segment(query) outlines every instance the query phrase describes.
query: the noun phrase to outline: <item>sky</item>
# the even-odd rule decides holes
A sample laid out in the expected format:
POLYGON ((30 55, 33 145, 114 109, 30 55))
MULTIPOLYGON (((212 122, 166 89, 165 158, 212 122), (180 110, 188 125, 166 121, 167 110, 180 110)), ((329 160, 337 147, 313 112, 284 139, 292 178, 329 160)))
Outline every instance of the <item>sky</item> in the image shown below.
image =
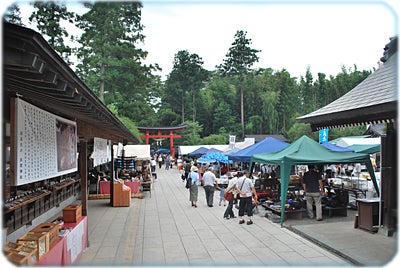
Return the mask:
MULTIPOLYGON (((208 70, 216 70, 215 66, 222 64, 234 40, 234 35, 239 29, 247 32, 247 38, 251 40, 250 47, 259 50, 259 61, 252 66, 255 68, 271 68, 277 71, 285 69, 294 77, 305 76, 308 66, 315 80, 318 72, 334 76, 341 72, 343 66, 348 70, 354 70, 354 65, 360 70, 372 70, 377 67, 385 45, 390 41, 390 37, 398 35, 398 18, 399 4, 398 0, 306 1, 298 0, 284 1, 260 0, 240 1, 212 0, 195 1, 185 0, 165 1, 144 0, 142 12, 145 40, 140 46, 149 53, 145 63, 149 64, 158 63, 163 70, 159 74, 164 80, 172 69, 174 57, 179 50, 186 50, 191 54, 196 54, 202 58, 204 63, 203 67, 208 70)), ((74 6, 73 11, 78 11, 74 6)))

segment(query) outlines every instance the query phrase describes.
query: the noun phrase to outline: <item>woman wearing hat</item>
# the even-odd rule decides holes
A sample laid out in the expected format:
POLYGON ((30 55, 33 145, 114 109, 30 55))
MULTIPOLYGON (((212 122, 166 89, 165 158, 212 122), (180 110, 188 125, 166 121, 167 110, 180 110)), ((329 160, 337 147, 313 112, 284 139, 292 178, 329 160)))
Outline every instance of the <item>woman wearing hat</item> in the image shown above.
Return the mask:
POLYGON ((198 187, 197 183, 199 178, 198 173, 198 169, 197 167, 193 165, 191 168, 190 172, 188 175, 188 179, 191 178, 191 185, 189 189, 190 194, 189 199, 191 201, 191 205, 195 207, 197 207, 198 191, 198 187))

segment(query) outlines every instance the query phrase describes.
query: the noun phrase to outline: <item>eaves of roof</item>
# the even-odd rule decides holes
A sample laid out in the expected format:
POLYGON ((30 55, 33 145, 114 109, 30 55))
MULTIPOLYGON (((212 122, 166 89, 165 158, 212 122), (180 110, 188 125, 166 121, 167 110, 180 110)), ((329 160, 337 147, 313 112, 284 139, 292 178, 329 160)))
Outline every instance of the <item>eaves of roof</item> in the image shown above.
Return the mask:
POLYGON ((397 105, 398 101, 397 94, 397 53, 395 53, 373 73, 349 92, 333 102, 315 111, 303 116, 297 118, 298 121, 304 123, 310 123, 313 130, 325 128, 331 128, 355 125, 372 124, 390 122, 396 121, 397 115, 397 105))
POLYGON ((131 132, 97 97, 75 73, 69 66, 51 47, 40 34, 31 29, 4 22, 3 30, 3 102, 15 97, 19 97, 47 111, 77 122, 78 126, 78 136, 82 139, 89 139, 95 137, 99 137, 111 140, 115 142, 139 142, 138 138, 134 136, 131 132))

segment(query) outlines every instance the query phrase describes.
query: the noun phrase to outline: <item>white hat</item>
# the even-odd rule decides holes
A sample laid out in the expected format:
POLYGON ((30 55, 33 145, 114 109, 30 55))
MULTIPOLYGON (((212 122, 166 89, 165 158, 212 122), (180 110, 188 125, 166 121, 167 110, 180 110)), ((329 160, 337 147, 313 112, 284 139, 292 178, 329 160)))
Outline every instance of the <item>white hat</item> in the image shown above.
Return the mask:
POLYGON ((199 170, 198 169, 196 166, 192 166, 191 168, 191 172, 195 172, 199 170))

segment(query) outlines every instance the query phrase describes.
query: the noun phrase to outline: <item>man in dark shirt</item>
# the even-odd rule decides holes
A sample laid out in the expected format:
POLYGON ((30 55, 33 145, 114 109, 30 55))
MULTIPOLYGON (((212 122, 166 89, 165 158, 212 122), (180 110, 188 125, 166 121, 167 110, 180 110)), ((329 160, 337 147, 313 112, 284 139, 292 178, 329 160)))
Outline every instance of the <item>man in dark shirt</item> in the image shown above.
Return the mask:
POLYGON ((322 221, 322 211, 321 198, 321 194, 325 194, 323 186, 322 179, 321 175, 314 169, 314 165, 308 165, 308 171, 304 174, 303 179, 303 188, 306 195, 307 201, 307 212, 310 219, 314 218, 313 209, 313 202, 315 202, 316 210, 316 217, 317 221, 322 221))

